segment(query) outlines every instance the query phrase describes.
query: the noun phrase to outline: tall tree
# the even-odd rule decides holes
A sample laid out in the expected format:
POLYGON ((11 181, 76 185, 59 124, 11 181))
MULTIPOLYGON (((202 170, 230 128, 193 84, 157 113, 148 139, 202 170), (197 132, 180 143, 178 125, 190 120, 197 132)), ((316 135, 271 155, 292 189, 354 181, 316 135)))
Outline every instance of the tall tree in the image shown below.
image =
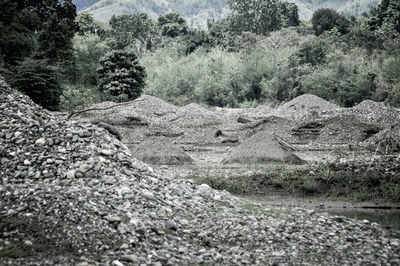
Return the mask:
POLYGON ((18 3, 13 0, 0 0, 0 23, 0 57, 3 58, 5 65, 15 65, 18 61, 31 54, 35 47, 35 31, 38 30, 39 20, 37 14, 26 8, 19 8, 18 3))
POLYGON ((376 9, 371 12, 376 14, 371 17, 369 24, 372 31, 376 30, 381 29, 388 35, 392 36, 400 33, 400 1, 396 0, 383 0, 380 4, 376 9))
POLYGON ((325 31, 328 31, 336 27, 341 34, 345 34, 349 32, 350 22, 349 20, 348 20, 343 16, 338 13, 334 10, 326 8, 322 8, 314 12, 314 13, 311 20, 315 33, 317 36, 321 34, 325 31))
POLYGON ((176 13, 168 13, 164 15, 163 15, 158 18, 158 23, 159 27, 161 30, 162 35, 165 36, 173 38, 184 35, 188 34, 189 30, 186 20, 176 13))
POLYGON ((74 31, 69 28, 68 23, 59 20, 57 13, 53 13, 46 24, 38 38, 39 44, 39 48, 38 55, 42 58, 46 58, 53 63, 71 61, 73 56, 73 48, 72 39, 74 35, 74 31))
POLYGON ((140 66, 134 53, 120 50, 115 50, 107 53, 100 61, 101 66, 98 70, 100 77, 100 84, 99 88, 103 91, 108 92, 114 96, 127 97, 129 99, 134 99, 140 96, 145 83, 146 74, 144 67, 140 66))
POLYGON ((154 44, 154 41, 157 35, 157 29, 155 24, 153 20, 149 18, 147 14, 142 13, 138 14, 115 16, 112 17, 109 23, 112 29, 110 35, 114 39, 115 43, 113 45, 115 49, 123 49, 130 45, 135 44, 139 50, 150 50, 154 44))
POLYGON ((279 29, 285 26, 295 26, 299 24, 298 11, 297 6, 286 2, 282 2, 279 0, 229 0, 229 4, 232 11, 233 12, 230 18, 234 28, 239 32, 249 31, 258 34, 268 34, 268 33, 279 29))

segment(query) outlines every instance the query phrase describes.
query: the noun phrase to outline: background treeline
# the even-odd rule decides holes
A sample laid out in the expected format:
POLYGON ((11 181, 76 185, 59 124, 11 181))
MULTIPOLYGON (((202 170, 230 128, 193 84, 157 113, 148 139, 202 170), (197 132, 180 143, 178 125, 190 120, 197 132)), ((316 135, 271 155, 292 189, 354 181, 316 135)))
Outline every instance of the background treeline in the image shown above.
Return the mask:
POLYGON ((105 100, 123 101, 135 98, 143 92, 182 105, 192 102, 214 106, 254 106, 260 103, 278 103, 289 100, 303 93, 312 93, 343 106, 352 106, 367 98, 400 107, 400 2, 396 0, 383 0, 379 6, 361 18, 345 17, 330 9, 321 9, 315 12, 310 22, 300 22, 296 5, 275 0, 229 0, 231 12, 227 18, 219 21, 209 21, 207 31, 190 28, 186 20, 176 13, 165 14, 154 20, 145 14, 114 16, 107 25, 96 21, 88 12, 78 14, 69 0, 24 1, 16 6, 12 0, 0 0, 0 8, 8 11, 0 16, 0 36, 3 40, 0 45, 0 70, 10 83, 26 92, 47 108, 67 110, 105 100))

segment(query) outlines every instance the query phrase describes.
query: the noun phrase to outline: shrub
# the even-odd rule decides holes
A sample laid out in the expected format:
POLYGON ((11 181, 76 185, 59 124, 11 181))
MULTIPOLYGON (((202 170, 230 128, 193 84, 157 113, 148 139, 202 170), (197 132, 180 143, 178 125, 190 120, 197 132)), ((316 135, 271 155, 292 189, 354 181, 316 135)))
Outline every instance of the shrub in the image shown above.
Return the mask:
POLYGON ((60 110, 65 111, 71 111, 77 108, 85 107, 100 102, 108 96, 102 95, 105 94, 98 90, 97 86, 79 85, 68 84, 63 86, 63 93, 60 98, 60 110))
POLYGON ((325 8, 323 8, 314 12, 314 13, 311 20, 313 27, 314 31, 317 36, 322 34, 324 31, 328 31, 336 27, 341 34, 345 34, 348 33, 350 25, 350 21, 348 20, 343 16, 338 13, 334 10, 325 8))
POLYGON ((21 91, 27 95, 36 103, 50 110, 59 110, 60 95, 62 94, 62 89, 59 83, 58 83, 56 71, 50 66, 46 60, 25 59, 20 65, 16 67, 12 77, 8 81, 13 87, 21 91))
POLYGON ((140 66, 137 60, 135 53, 120 50, 116 50, 107 53, 100 61, 101 66, 98 70, 100 81, 99 87, 101 91, 108 92, 112 95, 120 97, 121 101, 125 97, 130 100, 137 98, 141 95, 145 82, 146 75, 144 67, 140 66))

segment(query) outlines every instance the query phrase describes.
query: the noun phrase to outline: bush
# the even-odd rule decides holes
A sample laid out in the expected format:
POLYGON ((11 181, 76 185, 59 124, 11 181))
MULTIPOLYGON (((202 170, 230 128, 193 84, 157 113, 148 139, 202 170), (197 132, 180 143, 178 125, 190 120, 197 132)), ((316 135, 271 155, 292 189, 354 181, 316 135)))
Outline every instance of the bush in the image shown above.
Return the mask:
POLYGON ((98 90, 98 88, 94 86, 82 85, 78 85, 68 84, 63 86, 63 93, 60 98, 60 110, 65 111, 71 111, 77 108, 85 107, 100 102, 106 98, 107 98, 107 95, 102 95, 105 94, 98 90))
POLYGON ((104 56, 109 49, 109 48, 105 41, 101 41, 100 37, 94 34, 87 34, 83 36, 76 35, 73 40, 75 58, 76 68, 74 79, 74 83, 85 85, 98 85, 98 75, 97 70, 100 66, 99 62, 102 56, 104 56))
POLYGON ((345 34, 349 32, 350 22, 349 20, 348 20, 343 16, 338 13, 334 10, 325 8, 323 8, 314 12, 314 13, 311 20, 313 27, 314 31, 317 36, 322 34, 324 31, 328 31, 336 27, 341 34, 345 34))
POLYGON ((99 87, 101 91, 107 92, 114 96, 118 96, 121 100, 125 97, 130 100, 138 98, 142 93, 145 82, 146 75, 144 67, 140 66, 137 60, 135 53, 120 50, 116 50, 107 53, 100 61, 101 66, 98 70, 100 81, 99 87))
POLYGON ((15 88, 21 91, 27 95, 36 103, 49 110, 59 110, 60 95, 62 94, 62 89, 59 83, 58 83, 56 71, 50 66, 46 60, 41 60, 27 59, 14 69, 13 74, 7 81, 15 88))
POLYGON ((327 51, 327 47, 326 49, 327 44, 325 41, 318 39, 311 39, 301 44, 300 48, 294 55, 291 59, 293 64, 295 65, 304 64, 310 64, 314 66, 325 62, 327 51))

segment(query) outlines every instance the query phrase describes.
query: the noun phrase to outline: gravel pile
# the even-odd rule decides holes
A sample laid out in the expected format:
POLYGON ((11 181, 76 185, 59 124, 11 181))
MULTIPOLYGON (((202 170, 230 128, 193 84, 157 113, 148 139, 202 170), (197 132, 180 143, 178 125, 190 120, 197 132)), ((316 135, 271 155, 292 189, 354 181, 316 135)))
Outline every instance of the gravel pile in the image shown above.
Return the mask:
POLYGON ((276 115, 296 119, 308 115, 314 115, 314 116, 322 114, 329 110, 334 110, 340 107, 323 99, 317 96, 309 94, 303 94, 284 104, 278 108, 273 112, 276 115))
POLYGON ((0 265, 90 265, 185 265, 189 264, 254 265, 264 265, 278 263, 297 264, 362 265, 374 263, 398 265, 400 261, 400 241, 374 223, 315 213, 311 210, 286 210, 268 208, 238 199, 225 192, 219 192, 211 189, 206 185, 197 185, 189 180, 177 180, 172 176, 155 174, 150 167, 133 158, 127 148, 105 130, 88 123, 68 121, 47 112, 31 102, 29 98, 9 89, 2 81, 0 87, 0 158, 1 162, 0 205, 0 265))
POLYGON ((156 165, 176 165, 193 164, 193 159, 185 153, 183 149, 173 144, 172 141, 165 137, 151 137, 144 141, 138 145, 133 149, 133 153, 137 159, 149 164, 156 165))
POLYGON ((207 126, 218 125, 222 123, 223 117, 219 116, 212 111, 205 108, 196 103, 192 103, 187 105, 180 108, 179 116, 181 116, 177 122, 182 125, 186 127, 202 127, 207 126))
POLYGON ((273 134, 267 131, 261 131, 245 140, 242 144, 232 150, 229 154, 224 160, 223 163, 228 164, 263 164, 273 162, 296 164, 300 164, 304 163, 303 161, 291 152, 284 149, 282 147, 276 139, 273 134))

